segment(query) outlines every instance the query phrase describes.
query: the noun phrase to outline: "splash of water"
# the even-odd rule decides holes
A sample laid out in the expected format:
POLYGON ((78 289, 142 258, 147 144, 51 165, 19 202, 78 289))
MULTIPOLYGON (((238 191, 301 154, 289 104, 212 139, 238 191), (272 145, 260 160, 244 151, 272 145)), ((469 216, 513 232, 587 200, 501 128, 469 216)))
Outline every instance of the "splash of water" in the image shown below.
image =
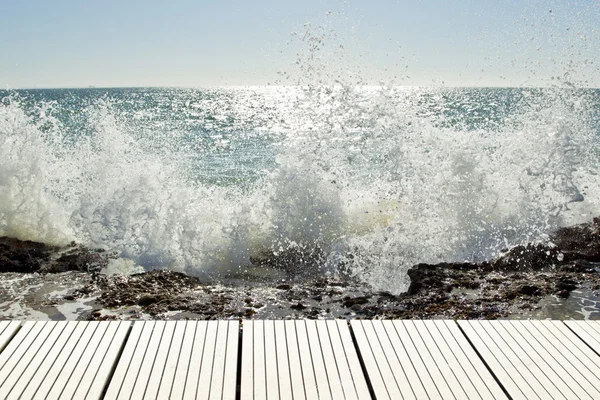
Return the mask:
MULTIPOLYGON (((76 130, 53 116, 65 114, 64 104, 41 102, 34 110, 13 98, 0 108, 0 234, 55 243, 73 240, 112 251, 146 268, 171 268, 194 274, 226 274, 246 269, 254 259, 299 253, 288 269, 310 266, 324 272, 347 272, 378 288, 399 292, 407 286, 406 269, 415 263, 486 259, 508 245, 541 239, 556 226, 588 218, 600 211, 595 175, 598 167, 598 121, 592 113, 598 102, 598 92, 554 90, 472 90, 336 87, 231 89, 216 94, 204 106, 215 111, 200 122, 227 120, 230 130, 212 128, 190 133, 190 129, 159 128, 172 120, 158 116, 157 108, 144 107, 148 122, 139 126, 140 113, 123 113, 117 101, 101 96, 76 112, 87 117, 76 130), (249 180, 206 179, 203 170, 220 170, 225 175, 250 169, 261 172, 249 180), (241 129, 235 122, 248 119, 248 104, 269 112, 269 117, 241 129), (229 105, 221 114, 213 104, 229 105), (245 165, 234 164, 241 159, 252 161, 245 165), (223 159, 233 164, 223 170, 223 159)), ((174 94, 183 115, 198 110, 193 99, 206 92, 174 94)))

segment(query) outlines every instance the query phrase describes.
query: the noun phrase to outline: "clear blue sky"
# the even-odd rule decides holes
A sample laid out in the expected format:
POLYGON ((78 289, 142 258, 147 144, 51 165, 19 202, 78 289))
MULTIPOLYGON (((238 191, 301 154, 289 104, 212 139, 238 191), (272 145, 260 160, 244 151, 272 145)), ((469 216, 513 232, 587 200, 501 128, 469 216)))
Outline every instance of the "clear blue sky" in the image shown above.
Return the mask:
POLYGON ((0 26, 0 84, 3 88, 105 86, 197 86, 289 84, 339 80, 350 83, 391 83, 403 85, 490 86, 546 85, 563 80, 582 86, 600 87, 600 2, 596 0, 562 1, 475 0, 325 1, 312 0, 294 1, 259 0, 191 1, 114 0, 92 1, 22 1, 0 0, 3 20, 0 26))

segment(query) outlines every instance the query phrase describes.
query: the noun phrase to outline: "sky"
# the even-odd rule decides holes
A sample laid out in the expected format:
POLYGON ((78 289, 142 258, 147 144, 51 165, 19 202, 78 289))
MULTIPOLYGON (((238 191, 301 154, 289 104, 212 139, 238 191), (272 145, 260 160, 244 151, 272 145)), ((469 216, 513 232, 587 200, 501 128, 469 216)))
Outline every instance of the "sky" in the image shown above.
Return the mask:
POLYGON ((74 1, 0 0, 3 18, 0 27, 0 88, 186 86, 330 84, 334 83, 427 86, 557 86, 600 87, 600 0, 559 1, 555 0, 426 0, 372 1, 308 0, 298 1, 252 0, 193 1, 183 0, 74 1))

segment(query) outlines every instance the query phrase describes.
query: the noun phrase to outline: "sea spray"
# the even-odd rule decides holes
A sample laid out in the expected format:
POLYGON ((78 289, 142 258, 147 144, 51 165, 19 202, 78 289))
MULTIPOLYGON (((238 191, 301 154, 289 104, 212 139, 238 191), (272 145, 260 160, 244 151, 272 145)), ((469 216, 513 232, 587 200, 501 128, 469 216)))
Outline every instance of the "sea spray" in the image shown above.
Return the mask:
POLYGON ((0 234, 17 238, 38 240, 54 244, 63 244, 75 236, 68 223, 68 212, 52 192, 52 181, 54 173, 58 176, 57 165, 58 161, 53 150, 53 144, 58 142, 53 129, 43 129, 44 123, 52 125, 53 119, 47 116, 45 106, 37 109, 42 122, 33 122, 18 105, 9 99, 5 99, 0 107, 0 234))
POLYGON ((1 171, 0 234, 51 242, 76 241, 89 246, 103 248, 135 263, 126 265, 180 270, 195 275, 230 276, 247 270, 253 263, 280 258, 271 264, 298 276, 304 272, 350 274, 377 288, 398 292, 407 287, 406 269, 415 263, 490 259, 506 246, 543 239, 557 226, 589 219, 598 213, 598 92, 593 90, 547 89, 470 89, 334 86, 210 89, 135 89, 24 91, 8 93, 0 109, 1 171))

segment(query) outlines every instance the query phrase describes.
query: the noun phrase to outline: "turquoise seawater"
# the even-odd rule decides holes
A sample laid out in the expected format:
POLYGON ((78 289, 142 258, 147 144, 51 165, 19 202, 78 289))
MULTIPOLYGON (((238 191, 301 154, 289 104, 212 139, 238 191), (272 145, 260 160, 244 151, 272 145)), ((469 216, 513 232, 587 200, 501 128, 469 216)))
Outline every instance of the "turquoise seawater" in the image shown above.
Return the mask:
POLYGON ((511 245, 544 238, 559 225, 585 221, 600 214, 599 184, 600 90, 587 89, 343 87, 306 87, 253 87, 198 89, 167 88, 61 89, 0 91, 0 234, 58 243, 74 241, 115 252, 121 257, 110 266, 115 270, 170 268, 194 274, 231 275, 247 269, 253 258, 300 254, 289 268, 318 268, 323 274, 347 272, 377 287, 398 292, 407 286, 406 269, 414 263, 487 259, 511 245))

